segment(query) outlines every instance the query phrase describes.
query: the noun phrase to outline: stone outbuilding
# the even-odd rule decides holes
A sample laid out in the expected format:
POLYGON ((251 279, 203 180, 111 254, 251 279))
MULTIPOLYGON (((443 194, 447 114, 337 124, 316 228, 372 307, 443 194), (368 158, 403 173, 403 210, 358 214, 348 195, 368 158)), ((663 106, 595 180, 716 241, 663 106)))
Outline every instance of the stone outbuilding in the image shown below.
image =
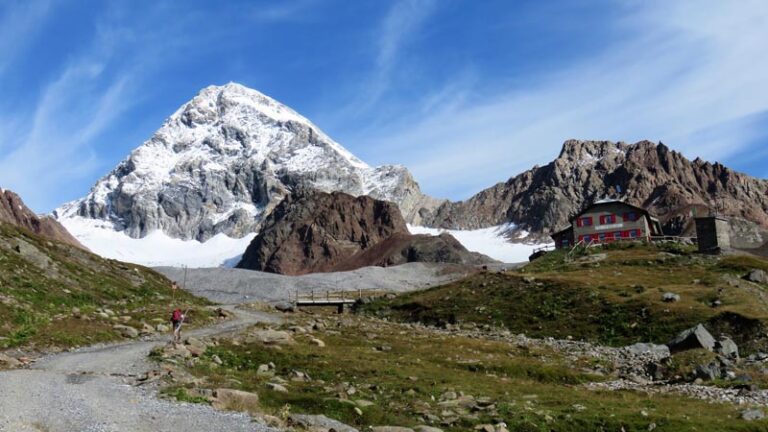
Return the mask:
POLYGON ((708 216, 706 217, 699 217, 695 218, 698 247, 699 252, 706 253, 719 253, 731 249, 730 236, 730 229, 728 220, 719 216, 708 216))

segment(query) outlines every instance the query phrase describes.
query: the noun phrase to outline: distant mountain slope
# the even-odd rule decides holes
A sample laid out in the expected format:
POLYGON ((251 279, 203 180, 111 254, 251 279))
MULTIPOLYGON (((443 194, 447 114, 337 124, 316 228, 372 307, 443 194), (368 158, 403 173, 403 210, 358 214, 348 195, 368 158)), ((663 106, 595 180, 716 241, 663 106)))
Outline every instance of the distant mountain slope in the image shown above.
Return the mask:
POLYGON ((643 141, 633 144, 598 141, 565 141, 559 156, 546 166, 533 168, 504 182, 482 191, 465 201, 444 203, 425 221, 425 225, 458 229, 474 229, 512 223, 519 230, 529 231, 533 236, 543 237, 566 225, 570 217, 592 201, 608 196, 617 196, 633 204, 647 208, 662 219, 666 229, 671 234, 692 232, 691 214, 705 214, 716 205, 721 213, 734 219, 732 225, 741 246, 757 246, 768 240, 764 232, 768 227, 768 181, 751 177, 734 171, 718 163, 713 164, 698 159, 691 161, 662 144, 643 141))
POLYGON ((54 219, 47 216, 39 217, 26 206, 18 195, 8 190, 0 189, 0 223, 4 223, 26 229, 41 236, 73 245, 82 248, 83 246, 58 222, 54 219))
POLYGON ((341 192, 325 193, 314 190, 300 190, 283 200, 266 219, 263 228, 248 247, 237 267, 288 275, 300 275, 308 273, 351 270, 372 265, 384 266, 401 264, 409 262, 443 262, 465 264, 475 264, 492 261, 490 258, 468 251, 448 233, 439 236, 411 235, 397 206, 390 202, 377 200, 367 196, 354 197, 341 192))
POLYGON ((308 120, 284 105, 267 96, 238 84, 207 87, 176 111, 151 138, 135 150, 113 170, 96 183, 87 196, 58 208, 54 214, 66 225, 67 221, 82 218, 109 222, 113 228, 135 239, 159 230, 171 238, 205 241, 220 233, 239 238, 255 232, 260 222, 294 188, 309 187, 324 191, 342 191, 355 195, 367 195, 397 203, 410 222, 420 222, 420 209, 434 209, 440 202, 423 195, 407 169, 401 166, 370 167, 327 136, 308 120))

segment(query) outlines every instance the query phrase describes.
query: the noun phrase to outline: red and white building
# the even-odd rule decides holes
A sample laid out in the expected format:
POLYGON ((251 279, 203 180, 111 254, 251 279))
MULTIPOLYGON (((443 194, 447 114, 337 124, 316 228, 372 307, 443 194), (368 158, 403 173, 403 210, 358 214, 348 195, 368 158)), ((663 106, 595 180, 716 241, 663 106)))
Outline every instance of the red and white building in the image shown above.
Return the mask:
POLYGON ((578 243, 587 244, 602 244, 620 240, 643 239, 649 240, 652 236, 663 236, 660 222, 645 209, 617 200, 602 200, 594 203, 570 219, 571 225, 551 235, 557 248, 571 247, 578 243))

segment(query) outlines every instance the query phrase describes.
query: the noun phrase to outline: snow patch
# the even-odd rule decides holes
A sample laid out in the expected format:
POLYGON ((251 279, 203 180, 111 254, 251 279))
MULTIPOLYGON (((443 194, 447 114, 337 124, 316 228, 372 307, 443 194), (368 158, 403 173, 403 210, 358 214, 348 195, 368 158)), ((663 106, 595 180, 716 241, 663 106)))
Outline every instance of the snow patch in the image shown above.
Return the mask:
POLYGON ((59 220, 72 235, 93 252, 103 257, 152 267, 161 266, 187 266, 193 268, 235 266, 256 234, 251 234, 239 239, 229 237, 221 233, 203 243, 193 240, 183 240, 172 238, 160 231, 155 231, 140 239, 135 239, 114 230, 114 226, 109 222, 79 217, 68 217, 59 220))
MULTIPOLYGON (((514 227, 508 224, 488 228, 475 230, 450 230, 408 225, 408 228, 411 234, 422 234, 437 235, 446 232, 452 235, 466 248, 471 251, 478 252, 500 261, 508 263, 526 262, 534 249, 546 246, 546 244, 536 244, 516 243, 510 242, 506 237, 504 233, 514 227)), ((524 236, 518 235, 519 238, 524 236)))

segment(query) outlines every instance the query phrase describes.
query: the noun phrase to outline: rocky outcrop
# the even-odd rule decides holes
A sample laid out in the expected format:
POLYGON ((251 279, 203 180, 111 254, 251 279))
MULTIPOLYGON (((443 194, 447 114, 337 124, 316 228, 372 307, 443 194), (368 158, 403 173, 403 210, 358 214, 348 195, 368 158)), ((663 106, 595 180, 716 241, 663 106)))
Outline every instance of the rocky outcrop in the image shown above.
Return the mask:
POLYGON ((543 238, 568 224, 568 219, 591 202, 609 196, 618 197, 632 204, 646 208, 661 218, 668 234, 693 233, 692 215, 704 215, 717 206, 720 213, 730 217, 737 246, 757 246, 768 240, 768 181, 754 178, 734 171, 718 163, 714 164, 697 159, 692 162, 664 145, 646 141, 630 144, 605 141, 584 141, 570 140, 565 142, 559 156, 546 166, 534 168, 485 190, 465 201, 442 204, 426 221, 427 225, 446 228, 473 229, 494 226, 511 222, 521 229, 543 238))
POLYGON ((18 195, 8 190, 0 189, 0 223, 7 223, 30 231, 46 238, 73 245, 82 248, 82 246, 66 229, 53 218, 45 216, 39 217, 26 206, 18 195))
POLYGON ((397 203, 410 222, 419 223, 422 216, 442 203, 423 195, 406 167, 398 166, 370 167, 327 136, 308 120, 286 106, 259 92, 233 83, 208 87, 174 113, 150 139, 134 151, 111 172, 98 181, 87 196, 58 208, 54 214, 60 218, 85 218, 110 221, 117 230, 138 239, 158 229, 172 237, 204 241, 219 233, 238 238, 256 231, 263 220, 281 200, 295 190, 308 187, 323 191, 342 191, 354 195, 368 195, 397 203))
POLYGON ((280 203, 265 221, 263 228, 247 249, 237 267, 289 275, 297 275, 309 273, 352 270, 368 266, 384 266, 401 264, 409 262, 441 262, 467 264, 475 264, 494 261, 487 257, 467 251, 457 240, 448 234, 435 237, 427 235, 411 235, 397 206, 393 203, 374 199, 367 196, 355 197, 339 192, 327 193, 306 189, 293 194, 280 203))
POLYGON ((350 257, 388 238, 395 233, 408 233, 405 221, 394 203, 376 200, 367 196, 356 197, 339 192, 325 193, 312 190, 301 190, 282 201, 266 219, 263 228, 247 249, 237 267, 290 275, 328 271, 350 257))
POLYGON ((494 262, 494 260, 484 255, 469 251, 450 234, 444 233, 437 236, 425 235, 414 235, 402 233, 397 233, 369 248, 353 256, 334 267, 332 271, 347 271, 369 266, 377 266, 384 267, 403 264, 411 262, 436 262, 475 265, 494 262))

